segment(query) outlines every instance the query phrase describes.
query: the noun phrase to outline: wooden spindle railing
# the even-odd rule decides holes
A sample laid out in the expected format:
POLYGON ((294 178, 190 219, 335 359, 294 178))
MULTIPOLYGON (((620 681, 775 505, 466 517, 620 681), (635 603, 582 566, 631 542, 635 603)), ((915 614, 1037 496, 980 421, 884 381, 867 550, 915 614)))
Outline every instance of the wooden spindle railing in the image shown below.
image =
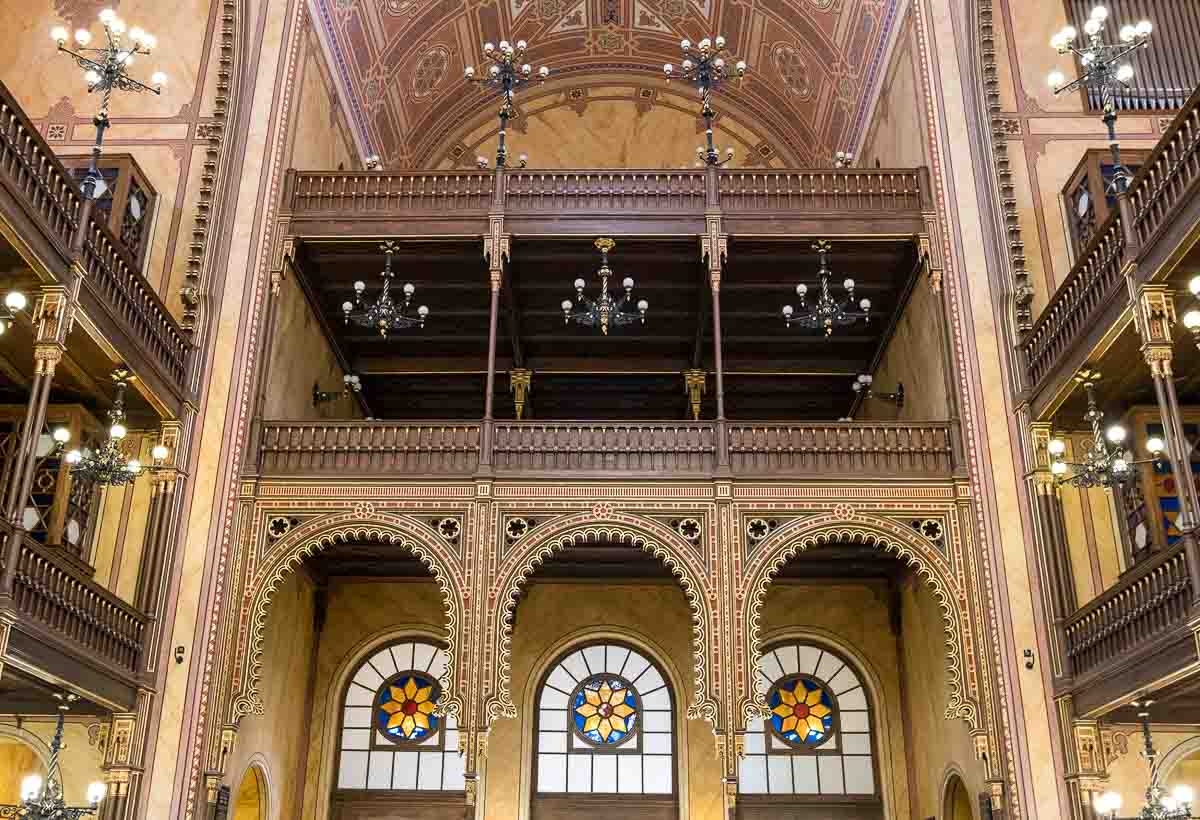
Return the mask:
POLYGON ((705 176, 703 171, 564 170, 560 171, 515 171, 506 176, 506 211, 516 214, 530 211, 564 213, 583 211, 604 212, 702 212, 705 204, 705 176))
MULTIPOLYGON (((87 273, 83 284, 118 325, 181 393, 185 378, 189 345, 179 326, 147 280, 142 276, 129 252, 100 216, 92 216, 84 233, 82 265, 87 273)), ((83 198, 77 183, 53 153, 33 124, 29 121, 6 86, 0 83, 0 183, 23 205, 61 255, 60 275, 67 271, 72 261, 69 249, 79 221, 83 198)))
POLYGON ((496 425, 494 452, 495 466, 498 471, 531 472, 613 472, 627 474, 686 474, 711 472, 715 464, 715 432, 713 424, 702 422, 503 422, 496 425))
POLYGON ((1073 674, 1078 678, 1100 674, 1107 665, 1121 659, 1161 635, 1185 627, 1191 610, 1192 591, 1184 547, 1181 543, 1147 559, 1124 575, 1117 584, 1076 612, 1065 624, 1067 652, 1073 674))
POLYGON ((363 473, 407 475, 470 475, 479 467, 480 425, 460 422, 425 422, 323 421, 319 422, 269 422, 263 426, 260 465, 264 474, 333 472, 360 479, 363 473))
POLYGON ((363 171, 359 172, 290 172, 286 184, 285 198, 294 213, 383 214, 390 212, 406 212, 417 213, 433 211, 485 213, 491 202, 495 177, 492 173, 477 171, 460 171, 397 173, 363 171))
POLYGON ((782 210, 804 210, 816 212, 855 211, 919 211, 924 203, 921 172, 911 169, 836 169, 791 171, 732 169, 720 173, 718 187, 722 210, 732 213, 747 211, 782 210))
POLYGON ((769 423, 747 424, 738 422, 729 424, 730 462, 735 475, 769 475, 776 474, 821 476, 855 474, 878 476, 921 475, 948 475, 954 468, 950 424, 934 424, 863 422, 796 424, 769 423))
POLYGON ((112 671, 127 678, 136 674, 145 645, 148 618, 78 570, 74 562, 64 557, 58 548, 46 546, 24 537, 18 555, 13 591, 13 606, 19 618, 112 671))

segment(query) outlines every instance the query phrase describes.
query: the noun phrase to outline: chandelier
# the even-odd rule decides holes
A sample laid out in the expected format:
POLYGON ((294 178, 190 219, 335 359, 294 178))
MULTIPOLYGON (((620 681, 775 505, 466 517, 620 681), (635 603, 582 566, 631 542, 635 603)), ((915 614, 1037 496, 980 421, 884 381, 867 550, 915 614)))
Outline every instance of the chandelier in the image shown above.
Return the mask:
POLYGON ((630 277, 625 277, 622 283, 625 293, 616 299, 609 291, 609 281, 613 274, 608 262, 608 254, 616 244, 611 238, 597 238, 593 244, 601 251, 602 263, 598 271, 601 280, 599 296, 594 300, 583 293, 587 283, 582 277, 573 281, 576 292, 575 300, 566 299, 560 304, 564 314, 564 323, 569 324, 572 320, 578 324, 589 327, 599 326, 603 334, 607 335, 610 326, 622 326, 639 322, 644 324, 649 304, 644 298, 633 305, 632 296, 635 281, 630 277))
POLYGON ((375 301, 368 305, 364 302, 366 283, 360 279, 354 283, 355 296, 353 301, 346 301, 342 305, 346 323, 353 323, 365 328, 376 328, 382 337, 387 338, 389 331, 417 327, 423 328, 430 310, 424 305, 417 307, 414 316, 410 311, 412 298, 415 292, 415 286, 409 282, 402 286, 403 299, 399 303, 392 297, 391 282, 394 277, 392 266, 393 255, 398 249, 398 244, 390 240, 382 243, 380 247, 385 253, 385 267, 381 274, 383 281, 381 292, 375 301))
POLYGON ((694 48, 690 40, 684 38, 680 44, 683 57, 678 76, 673 63, 664 64, 663 71, 668 83, 677 76, 696 85, 700 93, 702 104, 701 112, 706 128, 706 146, 697 147, 698 163, 719 166, 732 159, 734 152, 732 146, 726 149, 724 161, 714 143, 712 123, 716 113, 711 106, 711 92, 726 80, 735 77, 740 78, 744 76, 747 68, 745 61, 739 60, 731 69, 726 62, 726 39, 721 35, 712 39, 705 37, 694 48))
MULTIPOLYGON (((1137 708, 1143 736, 1144 748, 1141 754, 1147 760, 1150 771, 1150 781, 1145 793, 1146 802, 1134 820, 1189 820, 1194 796, 1192 788, 1186 785, 1178 785, 1169 795, 1159 781, 1160 776, 1158 756, 1151 738, 1148 708, 1153 701, 1145 700, 1131 704, 1137 708)), ((1115 820, 1123 802, 1119 793, 1110 791, 1097 796, 1094 802, 1096 813, 1107 820, 1115 820)))
POLYGON ((1153 26, 1147 19, 1123 26, 1119 33, 1120 43, 1105 43, 1102 38, 1109 12, 1105 6, 1096 4, 1083 28, 1087 38, 1086 44, 1076 46, 1078 31, 1070 24, 1052 36, 1050 46, 1059 54, 1073 54, 1078 60, 1084 72, 1076 79, 1068 83, 1062 71, 1056 69, 1048 75, 1047 82, 1055 95, 1083 87, 1098 92, 1113 159, 1113 187, 1118 194, 1127 190, 1130 174, 1121 161, 1115 126, 1117 120, 1116 91, 1129 88, 1135 72, 1133 65, 1124 60, 1133 52, 1148 45, 1153 26))
POLYGON ((1094 391, 1101 374, 1093 370, 1083 370, 1074 379, 1083 386, 1087 396, 1088 409, 1084 416, 1092 430, 1092 441, 1081 462, 1069 462, 1064 459, 1066 444, 1061 438, 1050 439, 1047 448, 1051 459, 1050 470, 1060 483, 1068 483, 1075 488, 1109 487, 1117 486, 1129 480, 1133 475, 1132 467, 1142 464, 1160 462, 1165 446, 1161 438, 1151 437, 1145 445, 1153 458, 1129 461, 1123 444, 1128 434, 1122 425, 1114 424, 1102 430, 1103 412, 1098 409, 1094 391), (1067 477, 1068 468, 1073 472, 1067 477))
MULTIPOLYGON (((107 414, 109 422, 109 438, 94 451, 86 447, 69 451, 66 455, 66 461, 71 467, 71 475, 81 480, 102 485, 120 486, 135 480, 143 468, 138 460, 126 457, 120 445, 127 435, 126 418, 124 410, 124 393, 132 377, 128 368, 120 367, 113 371, 112 378, 116 385, 116 396, 112 407, 107 414)), ((62 445, 67 439, 60 438, 56 430, 56 438, 62 445)))
POLYGON ((839 300, 831 294, 829 281, 832 275, 828 265, 828 256, 831 251, 831 244, 825 240, 819 240, 811 247, 818 252, 820 260, 818 294, 811 306, 807 301, 809 287, 803 283, 796 285, 796 293, 800 300, 798 308, 786 304, 782 309, 783 318, 789 327, 795 323, 808 330, 823 329, 826 336, 831 335, 835 327, 850 326, 860 319, 869 322, 871 303, 867 298, 860 299, 855 310, 855 281, 851 278, 845 278, 842 284, 846 294, 839 300))
POLYGON ((50 759, 45 780, 37 774, 30 774, 22 779, 20 789, 21 804, 17 805, 0 805, 0 817, 24 820, 74 820, 96 814, 100 803, 106 794, 106 785, 101 782, 92 782, 87 789, 87 798, 90 805, 85 807, 68 807, 64 799, 58 758, 62 747, 62 739, 66 712, 78 697, 72 694, 59 694, 54 695, 60 701, 55 733, 50 748, 50 759))
MULTIPOLYGON (((522 62, 527 49, 527 42, 519 39, 514 46, 505 40, 501 40, 498 47, 490 42, 485 43, 483 49, 485 57, 491 64, 483 77, 476 77, 475 66, 466 66, 464 72, 465 80, 500 90, 502 98, 501 106, 499 110, 500 126, 496 159, 496 168, 503 168, 507 163, 506 133, 508 121, 517 115, 514 105, 514 90, 519 86, 533 79, 534 73, 531 64, 522 62)), ((549 69, 543 65, 537 72, 537 82, 544 82, 549 74, 549 69)), ((481 168, 487 165, 486 158, 480 157, 478 161, 481 168)), ((527 157, 522 153, 520 161, 522 168, 527 163, 527 157)))

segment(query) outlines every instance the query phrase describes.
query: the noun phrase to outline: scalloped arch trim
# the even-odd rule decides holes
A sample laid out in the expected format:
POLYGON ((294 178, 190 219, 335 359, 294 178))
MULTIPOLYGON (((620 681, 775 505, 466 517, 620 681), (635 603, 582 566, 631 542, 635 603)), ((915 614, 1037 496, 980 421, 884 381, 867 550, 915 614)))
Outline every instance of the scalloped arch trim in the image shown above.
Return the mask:
MULTIPOLYGON (((884 518, 823 515, 799 520, 783 527, 760 545, 755 556, 748 562, 745 573, 747 594, 743 605, 747 656, 751 664, 756 663, 761 650, 761 615, 767 591, 778 572, 796 554, 813 546, 834 543, 854 543, 870 546, 893 555, 915 570, 931 590, 942 612, 949 698, 945 714, 947 719, 962 718, 972 730, 978 728, 978 708, 965 686, 962 664, 964 655, 962 641, 971 639, 962 630, 962 623, 971 624, 964 596, 950 566, 934 547, 897 524, 884 518)), ((750 694, 741 696, 741 717, 743 722, 759 715, 766 706, 764 695, 752 686, 750 694)))
POLYGON ((263 714, 264 708, 259 692, 262 673, 263 644, 266 621, 271 602, 282 581, 309 557, 335 544, 358 540, 368 540, 395 545, 412 553, 429 569, 441 592, 446 616, 447 668, 440 681, 443 695, 439 705, 448 713, 461 714, 462 699, 454 693, 454 668, 458 653, 458 628, 462 621, 462 589, 431 537, 406 518, 377 513, 369 521, 354 513, 344 513, 307 522, 280 540, 272 549, 243 594, 242 622, 249 625, 239 632, 240 651, 233 675, 233 690, 238 693, 231 703, 231 722, 236 723, 247 714, 263 714))
POLYGON ((511 653, 512 619, 521 588, 539 565, 554 554, 574 546, 606 540, 621 543, 643 550, 660 560, 678 580, 686 596, 692 616, 695 697, 687 712, 689 717, 706 719, 716 727, 719 723, 720 710, 709 680, 711 666, 707 655, 712 619, 706 576, 696 557, 688 556, 692 548, 660 524, 649 519, 616 514, 609 520, 600 523, 593 514, 576 514, 549 523, 516 544, 513 554, 506 560, 498 576, 501 580, 493 588, 501 610, 496 618, 497 676, 495 691, 484 704, 488 722, 500 717, 516 718, 518 713, 511 694, 511 653))

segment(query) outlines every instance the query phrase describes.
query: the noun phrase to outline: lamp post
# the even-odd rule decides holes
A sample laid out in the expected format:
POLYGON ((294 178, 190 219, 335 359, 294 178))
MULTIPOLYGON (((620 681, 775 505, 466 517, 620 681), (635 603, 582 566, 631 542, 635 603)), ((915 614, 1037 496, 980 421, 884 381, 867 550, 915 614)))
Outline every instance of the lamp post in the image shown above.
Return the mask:
POLYGON ((678 73, 673 63, 664 64, 663 71, 668 83, 677 76, 692 83, 698 88, 702 103, 701 113, 704 119, 706 128, 706 146, 697 146, 698 161, 711 166, 721 166, 733 158, 734 150, 731 146, 726 149, 724 159, 714 143, 712 123, 716 113, 711 105, 711 92, 728 79, 744 77, 747 69, 745 61, 740 59, 731 68, 727 63, 726 39, 719 35, 711 39, 705 36, 694 48, 690 40, 684 39, 680 44, 683 57, 678 73))
POLYGON ((55 693, 55 697, 59 700, 58 715, 55 733, 50 746, 50 759, 45 780, 37 774, 29 774, 21 780, 21 804, 0 804, 0 818, 18 818, 22 820, 74 820, 96 814, 100 803, 106 794, 106 785, 100 781, 89 784, 87 791, 88 806, 70 808, 64 799, 59 761, 66 713, 72 703, 78 699, 76 695, 55 693))
POLYGON ((1134 51, 1147 46, 1153 27, 1149 21, 1143 20, 1134 25, 1125 25, 1120 29, 1120 43, 1105 43, 1102 34, 1109 14, 1105 5, 1095 5, 1084 27, 1087 43, 1076 46, 1078 33, 1073 26, 1066 26, 1052 37, 1050 44, 1059 54, 1073 54, 1078 58, 1083 69, 1081 76, 1068 83, 1062 71, 1054 70, 1047 77, 1048 82, 1055 95, 1082 87, 1094 89, 1099 92, 1114 168, 1113 185, 1116 193, 1123 193, 1128 189, 1129 175, 1121 161, 1115 128, 1117 117, 1115 93, 1118 89, 1129 88, 1135 69, 1126 59, 1134 51))
MULTIPOLYGON (((522 62, 527 50, 527 42, 519 39, 514 46, 506 40, 501 40, 498 47, 490 42, 485 43, 483 49, 485 57, 491 64, 483 76, 477 77, 475 66, 467 65, 464 70, 465 80, 500 90, 502 100, 499 112, 500 126, 496 159, 496 169, 503 169, 507 164, 508 153, 506 142, 507 123, 517 115, 514 106, 514 92, 517 87, 534 79, 534 72, 531 64, 522 62)), ((536 78, 539 83, 545 81, 549 74, 549 69, 543 65, 537 71, 536 78)), ((481 169, 487 166, 487 158, 480 157, 478 161, 481 169)), ((522 153, 520 163, 523 168, 528 158, 522 153)))
POLYGON ((50 34, 59 51, 71 57, 84 72, 88 92, 101 94, 100 106, 93 120, 96 132, 89 168, 81 187, 85 201, 92 201, 103 193, 103 185, 98 168, 105 130, 110 126, 108 114, 112 91, 148 92, 158 95, 168 79, 162 71, 154 72, 149 85, 130 77, 128 70, 136 57, 149 55, 157 44, 156 38, 139 27, 128 28, 112 9, 106 8, 99 13, 99 20, 103 29, 103 41, 99 47, 91 47, 93 36, 87 28, 76 29, 73 36, 75 47, 68 47, 69 32, 64 26, 55 27, 50 34))

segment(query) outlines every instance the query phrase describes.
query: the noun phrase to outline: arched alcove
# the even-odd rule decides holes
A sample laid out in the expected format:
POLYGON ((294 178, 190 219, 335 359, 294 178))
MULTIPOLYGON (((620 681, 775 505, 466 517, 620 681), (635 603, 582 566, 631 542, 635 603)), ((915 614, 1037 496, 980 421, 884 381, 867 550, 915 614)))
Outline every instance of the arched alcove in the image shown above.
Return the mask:
POLYGON ((973 820, 974 816, 970 796, 965 784, 960 776, 956 774, 951 774, 946 784, 942 816, 943 820, 973 820))
POLYGON ((253 764, 247 770, 234 796, 231 816, 233 820, 266 820, 267 816, 268 797, 266 781, 259 766, 253 764))
POLYGON ((20 789, 22 779, 28 775, 35 774, 45 777, 47 768, 47 751, 45 745, 36 737, 14 727, 4 727, 0 732, 0 804, 16 804, 20 802, 20 789))

